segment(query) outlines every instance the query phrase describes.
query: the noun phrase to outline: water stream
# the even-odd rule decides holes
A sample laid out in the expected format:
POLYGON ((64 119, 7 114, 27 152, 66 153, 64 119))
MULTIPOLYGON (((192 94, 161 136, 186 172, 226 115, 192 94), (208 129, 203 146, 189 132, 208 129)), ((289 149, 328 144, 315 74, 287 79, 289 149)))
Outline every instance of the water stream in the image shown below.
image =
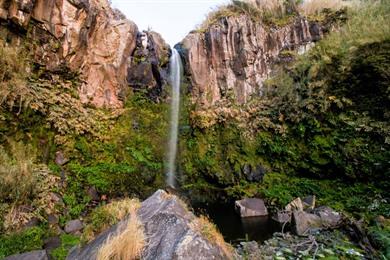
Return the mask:
POLYGON ((168 153, 168 160, 166 181, 167 185, 175 189, 176 181, 176 160, 178 137, 178 127, 179 117, 180 97, 181 73, 182 68, 180 56, 176 49, 172 49, 172 54, 170 58, 170 83, 172 87, 171 109, 170 122, 170 131, 168 153))

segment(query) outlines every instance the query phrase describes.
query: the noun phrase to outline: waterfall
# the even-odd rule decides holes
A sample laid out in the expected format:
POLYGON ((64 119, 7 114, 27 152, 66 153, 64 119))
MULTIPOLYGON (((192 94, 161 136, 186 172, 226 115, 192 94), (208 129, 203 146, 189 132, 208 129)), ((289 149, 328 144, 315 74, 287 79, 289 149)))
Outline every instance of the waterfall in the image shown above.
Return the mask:
POLYGON ((176 164, 176 160, 178 137, 179 108, 180 104, 180 95, 181 73, 181 59, 179 54, 176 49, 172 49, 172 54, 170 58, 170 81, 172 88, 171 108, 170 123, 170 132, 168 152, 168 161, 166 182, 168 186, 174 188, 175 184, 176 164))

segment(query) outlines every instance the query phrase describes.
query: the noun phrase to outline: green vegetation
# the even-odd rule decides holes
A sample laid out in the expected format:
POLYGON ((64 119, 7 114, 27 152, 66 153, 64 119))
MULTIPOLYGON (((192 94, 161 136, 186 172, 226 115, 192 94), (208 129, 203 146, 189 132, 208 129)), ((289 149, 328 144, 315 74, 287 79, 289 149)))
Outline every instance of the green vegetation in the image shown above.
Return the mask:
POLYGON ((233 0, 229 3, 221 6, 214 11, 209 13, 204 22, 199 26, 198 31, 200 32, 204 32, 213 25, 220 21, 222 19, 229 17, 237 17, 243 15, 248 17, 255 22, 263 21, 266 25, 279 26, 283 26, 288 24, 294 18, 300 15, 303 15, 316 20, 320 20, 324 19, 329 11, 336 11, 348 6, 345 1, 337 0, 329 0, 325 1, 319 0, 304 1, 298 0, 273 0, 261 1, 263 0, 251 1, 233 0))
POLYGON ((46 231, 39 227, 34 227, 25 230, 21 232, 10 235, 0 235, 0 259, 10 255, 34 250, 41 249, 43 245, 43 239, 45 236, 46 231))
POLYGON ((61 246, 55 249, 51 252, 51 257, 52 257, 56 260, 65 260, 68 254, 70 249, 74 246, 80 243, 80 238, 77 236, 72 235, 68 234, 63 234, 60 236, 61 242, 61 246))
POLYGON ((288 68, 279 68, 280 72, 265 84, 265 96, 250 101, 243 110, 233 105, 227 106, 224 113, 217 113, 215 108, 192 112, 191 119, 192 130, 184 133, 181 138, 181 162, 185 176, 182 181, 185 189, 198 191, 198 196, 211 198, 218 193, 234 197, 261 195, 281 208, 294 197, 316 194, 320 202, 348 212, 356 216, 374 216, 381 214, 388 217, 390 213, 387 192, 390 188, 389 105, 390 34, 389 21, 389 1, 379 1, 350 12, 348 22, 337 31, 333 32, 288 68), (253 167, 260 166, 267 172, 263 183, 251 183, 245 179, 244 168, 247 164, 253 167))

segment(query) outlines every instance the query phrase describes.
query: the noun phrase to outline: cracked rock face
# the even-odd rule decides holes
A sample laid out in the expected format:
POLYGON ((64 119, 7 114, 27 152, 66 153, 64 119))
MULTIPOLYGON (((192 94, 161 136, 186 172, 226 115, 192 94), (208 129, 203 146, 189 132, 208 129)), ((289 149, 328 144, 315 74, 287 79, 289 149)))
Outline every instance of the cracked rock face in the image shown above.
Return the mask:
POLYGON ((85 103, 91 103, 98 107, 119 107, 123 104, 118 97, 121 90, 127 85, 126 78, 129 57, 135 48, 137 34, 138 30, 136 25, 117 11, 112 9, 107 0, 0 0, 0 24, 10 27, 10 31, 17 29, 17 33, 12 36, 14 42, 19 43, 23 40, 26 32, 31 33, 32 39, 38 46, 34 49, 35 61, 50 70, 55 70, 64 65, 81 75, 84 82, 79 91, 80 99, 85 103))
POLYGON ((304 18, 298 17, 291 23, 285 26, 277 28, 270 28, 259 22, 254 22, 245 15, 230 17, 223 18, 215 24, 207 28, 205 32, 191 32, 180 44, 181 52, 185 59, 186 71, 190 79, 192 87, 192 95, 194 102, 203 107, 210 107, 220 100, 232 97, 239 103, 244 103, 248 101, 251 95, 261 95, 263 82, 269 76, 273 64, 282 50, 297 50, 302 47, 320 39, 323 35, 323 29, 318 23, 310 22, 304 18))

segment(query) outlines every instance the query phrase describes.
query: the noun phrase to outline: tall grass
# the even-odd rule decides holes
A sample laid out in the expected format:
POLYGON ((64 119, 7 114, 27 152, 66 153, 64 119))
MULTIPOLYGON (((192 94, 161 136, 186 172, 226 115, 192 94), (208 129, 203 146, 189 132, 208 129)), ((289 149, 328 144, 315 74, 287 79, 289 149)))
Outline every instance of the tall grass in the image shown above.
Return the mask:
POLYGON ((190 225, 191 229, 197 232, 198 232, 204 237, 211 243, 217 246, 222 250, 225 255, 226 259, 233 259, 233 249, 231 245, 225 242, 225 241, 222 235, 218 230, 216 226, 205 216, 201 215, 200 217, 196 217, 191 223, 190 225))
POLYGON ((306 16, 317 14, 319 14, 325 9, 327 9, 335 11, 351 5, 352 5, 352 2, 350 1, 347 2, 342 0, 304 0, 298 7, 299 13, 306 16))
POLYGON ((8 142, 10 152, 8 153, 3 146, 0 145, 0 201, 5 202, 11 202, 16 203, 21 202, 25 202, 28 198, 33 196, 35 187, 37 180, 36 176, 34 174, 35 151, 30 145, 26 145, 21 142, 16 142, 9 139, 8 142))
POLYGON ((126 223, 123 223, 126 225, 123 231, 120 232, 120 233, 108 238, 101 248, 99 248, 97 255, 97 260, 132 260, 141 258, 142 251, 144 247, 146 239, 144 233, 144 229, 142 224, 137 215, 137 207, 131 207, 131 211, 128 219, 126 223))
MULTIPOLYGON (((23 106, 26 108, 33 98, 35 94, 34 90, 28 86, 27 81, 27 64, 25 56, 20 49, 12 47, 5 46, 1 46, 0 51, 0 105, 5 104, 11 109, 17 107, 20 111, 23 106)), ((0 40, 0 46, 2 43, 0 40)))

